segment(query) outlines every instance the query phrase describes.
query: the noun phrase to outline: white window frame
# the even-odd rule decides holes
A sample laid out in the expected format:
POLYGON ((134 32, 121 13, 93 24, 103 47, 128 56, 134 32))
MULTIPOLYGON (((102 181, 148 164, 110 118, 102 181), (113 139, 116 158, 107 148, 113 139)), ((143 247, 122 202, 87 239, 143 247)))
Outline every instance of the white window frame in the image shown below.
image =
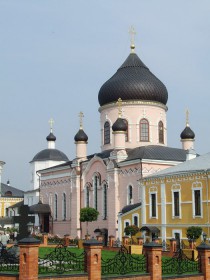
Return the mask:
POLYGON ((139 223, 140 225, 139 220, 139 214, 138 213, 134 213, 133 215, 132 213, 132 223, 134 226, 134 218, 137 217, 138 221, 137 225, 139 228, 139 223))
POLYGON ((181 186, 178 184, 176 184, 172 186, 172 191, 171 189, 172 193, 172 218, 175 219, 173 218, 177 218, 181 219, 182 218, 181 205, 181 186), (179 194, 179 216, 175 216, 175 214, 174 207, 175 209, 174 194, 176 192, 180 193, 179 194))
POLYGON ((127 187, 127 205, 132 205, 133 203, 133 192, 134 188, 132 184, 129 184, 127 187), (130 194, 130 186, 132 189, 132 197, 131 200, 129 196, 130 194))
POLYGON ((203 218, 203 207, 202 203, 203 205, 202 200, 203 202, 202 195, 202 183, 200 182, 194 182, 192 185, 192 207, 193 219, 198 217, 199 218, 203 218), (195 215, 195 191, 196 191, 199 190, 200 192, 200 202, 201 214, 199 215, 195 215))
POLYGON ((158 219, 158 209, 157 204, 158 206, 157 195, 157 191, 153 191, 149 192, 149 204, 150 216, 149 214, 150 219, 158 219), (152 195, 155 194, 156 200, 156 206, 155 204, 156 210, 156 216, 152 216, 152 195))

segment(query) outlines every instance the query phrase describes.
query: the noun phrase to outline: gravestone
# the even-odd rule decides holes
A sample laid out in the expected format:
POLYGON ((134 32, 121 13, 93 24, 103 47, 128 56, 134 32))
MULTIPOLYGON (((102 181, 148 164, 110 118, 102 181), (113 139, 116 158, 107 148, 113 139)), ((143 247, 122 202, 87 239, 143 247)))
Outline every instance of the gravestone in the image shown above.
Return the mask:
POLYGON ((20 240, 27 237, 30 233, 28 227, 28 223, 35 223, 35 217, 33 216, 29 216, 29 206, 27 205, 21 205, 19 209, 19 212, 20 216, 14 216, 14 223, 19 223, 19 233, 17 237, 18 240, 20 240))

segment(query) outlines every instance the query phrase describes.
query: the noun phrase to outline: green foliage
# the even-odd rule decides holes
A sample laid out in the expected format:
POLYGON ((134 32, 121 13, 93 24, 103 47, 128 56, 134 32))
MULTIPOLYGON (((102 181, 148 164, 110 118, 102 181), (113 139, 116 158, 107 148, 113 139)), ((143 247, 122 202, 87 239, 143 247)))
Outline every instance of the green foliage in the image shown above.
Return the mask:
POLYGON ((81 208, 80 213, 80 221, 83 222, 89 222, 96 221, 98 217, 99 213, 95 208, 87 207, 83 208, 81 208))
POLYGON ((130 226, 126 226, 124 230, 125 234, 128 235, 134 236, 135 234, 139 232, 139 228, 135 225, 128 225, 130 226))
POLYGON ((187 230, 186 235, 188 239, 192 239, 196 240, 201 236, 202 232, 202 228, 198 226, 191 226, 187 228, 187 230))

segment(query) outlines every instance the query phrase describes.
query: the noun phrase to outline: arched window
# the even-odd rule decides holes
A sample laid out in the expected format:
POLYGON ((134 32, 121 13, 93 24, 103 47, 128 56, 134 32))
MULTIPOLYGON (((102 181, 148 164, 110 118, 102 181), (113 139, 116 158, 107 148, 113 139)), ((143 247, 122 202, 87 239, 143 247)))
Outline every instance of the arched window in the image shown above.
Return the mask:
POLYGON ((56 193, 54 196, 54 219, 57 220, 58 208, 58 197, 56 193))
POLYGON ((163 122, 161 121, 159 121, 158 126, 159 141, 159 143, 162 143, 163 145, 164 141, 164 129, 163 122))
POLYGON ((87 185, 85 190, 86 192, 86 207, 90 207, 90 187, 91 186, 87 185))
POLYGON ((134 225, 137 226, 138 226, 138 216, 134 216, 134 220, 132 221, 134 221, 134 225))
POLYGON ((107 218, 107 191, 108 187, 107 183, 104 183, 103 188, 103 219, 106 220, 107 218))
POLYGON ((125 119, 123 119, 126 124, 127 128, 125 136, 125 142, 128 142, 129 140, 129 136, 128 125, 128 121, 125 119))
POLYGON ((63 220, 66 220, 66 195, 67 194, 63 193, 63 220))
POLYGON ((141 119, 140 122, 140 141, 144 142, 148 142, 149 140, 149 124, 148 120, 144 118, 145 119, 141 119))
POLYGON ((110 124, 107 120, 104 125, 104 144, 110 144, 110 124))
POLYGON ((94 207, 97 211, 98 207, 98 188, 101 182, 100 181, 101 177, 99 173, 95 173, 93 177, 93 182, 94 198, 94 207))
POLYGON ((128 205, 133 204, 133 188, 130 184, 128 187, 128 205))

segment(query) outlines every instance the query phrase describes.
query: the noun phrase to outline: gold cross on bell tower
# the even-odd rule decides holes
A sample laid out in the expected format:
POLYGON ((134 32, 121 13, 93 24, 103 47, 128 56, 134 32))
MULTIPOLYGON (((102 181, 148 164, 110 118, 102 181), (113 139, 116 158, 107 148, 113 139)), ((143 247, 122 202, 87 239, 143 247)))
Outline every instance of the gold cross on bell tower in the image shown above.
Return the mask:
POLYGON ((189 126, 189 111, 190 110, 186 109, 186 126, 189 126))
POLYGON ((118 117, 121 118, 122 116, 122 100, 120 97, 117 102, 118 108, 118 117))
POLYGON ((131 26, 129 30, 131 45, 130 44, 131 52, 132 53, 134 53, 135 45, 135 38, 136 32, 133 26, 131 26))
POLYGON ((53 130, 54 121, 51 117, 50 121, 49 119, 50 129, 51 134, 53 130))
POLYGON ((81 112, 79 113, 80 125, 80 129, 83 129, 83 118, 84 116, 83 112, 81 112))

